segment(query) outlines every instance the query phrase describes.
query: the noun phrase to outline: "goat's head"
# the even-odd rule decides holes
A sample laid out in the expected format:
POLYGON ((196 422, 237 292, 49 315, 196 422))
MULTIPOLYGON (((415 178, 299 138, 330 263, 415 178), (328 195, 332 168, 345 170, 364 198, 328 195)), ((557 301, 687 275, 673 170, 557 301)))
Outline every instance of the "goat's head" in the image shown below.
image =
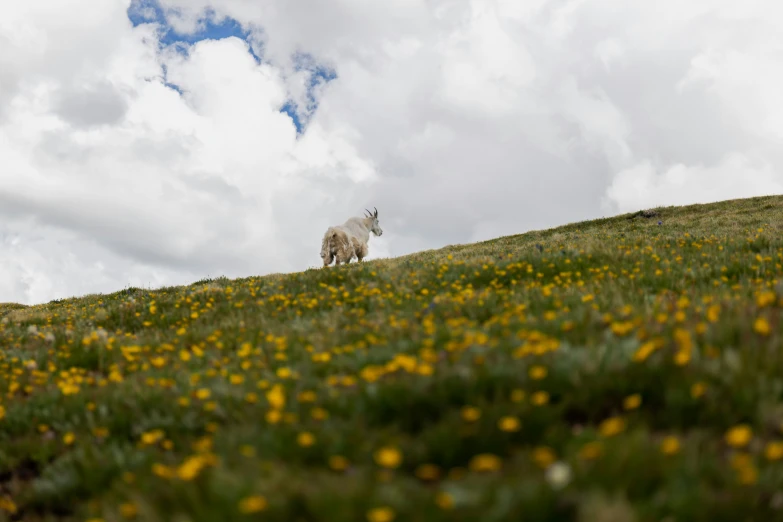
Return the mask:
POLYGON ((374 207, 374 213, 366 209, 367 214, 366 218, 371 219, 370 231, 377 236, 381 236, 383 232, 379 225, 377 208, 374 207))

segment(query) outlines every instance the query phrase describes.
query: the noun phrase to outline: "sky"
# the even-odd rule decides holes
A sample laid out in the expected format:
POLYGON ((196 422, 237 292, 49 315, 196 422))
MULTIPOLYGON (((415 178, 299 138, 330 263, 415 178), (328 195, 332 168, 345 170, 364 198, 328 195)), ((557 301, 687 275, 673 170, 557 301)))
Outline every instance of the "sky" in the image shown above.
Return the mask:
POLYGON ((458 243, 467 243, 662 205, 677 205, 783 193, 783 3, 773 0, 660 0, 654 3, 611 0, 393 0, 384 3, 352 0, 40 0, 4 4, 0 18, 0 301, 30 304, 135 286, 149 288, 190 283, 206 277, 243 277, 320 267, 320 242, 325 229, 377 206, 384 235, 370 238, 368 259, 391 257, 458 243))

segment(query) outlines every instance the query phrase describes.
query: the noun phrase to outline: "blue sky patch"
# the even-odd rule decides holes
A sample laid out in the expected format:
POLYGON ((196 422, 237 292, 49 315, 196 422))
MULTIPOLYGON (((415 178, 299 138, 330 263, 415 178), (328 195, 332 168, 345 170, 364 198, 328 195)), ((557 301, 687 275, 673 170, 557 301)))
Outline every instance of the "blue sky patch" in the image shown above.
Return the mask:
MULTIPOLYGON (((180 34, 166 22, 166 14, 156 0, 133 0, 127 12, 131 23, 135 26, 146 23, 158 23, 161 28, 160 43, 165 46, 178 43, 183 43, 189 45, 199 41, 208 39, 217 40, 234 36, 243 40, 247 41, 250 34, 249 30, 243 28, 234 18, 226 17, 216 23, 216 17, 214 11, 210 10, 205 11, 199 20, 200 26, 196 32, 189 34, 180 34)), ((260 57, 251 49, 250 52, 260 64, 260 57)))
MULTIPOLYGON (((127 12, 129 20, 135 26, 147 23, 155 23, 160 25, 160 43, 164 46, 174 45, 179 52, 186 53, 189 46, 201 40, 217 40, 230 37, 237 37, 247 42, 251 32, 234 19, 227 16, 216 23, 217 17, 212 9, 205 11, 199 20, 199 27, 196 32, 189 34, 180 34, 169 25, 166 19, 166 14, 157 0, 133 0, 127 12)), ((307 84, 306 107, 300 107, 290 98, 279 110, 291 118, 299 135, 304 132, 306 125, 316 110, 318 105, 316 94, 317 88, 337 78, 335 70, 318 65, 308 53, 299 53, 294 56, 295 71, 307 70, 311 73, 307 84)), ((167 86, 182 94, 180 87, 167 81, 165 67, 163 68, 164 81, 167 86)), ((258 64, 262 61, 250 45, 250 51, 258 64)))
POLYGON ((297 72, 302 71, 309 71, 310 75, 307 84, 306 99, 306 103, 305 107, 300 107, 294 102, 289 100, 284 106, 282 110, 291 117, 297 128, 298 133, 301 133, 317 108, 318 104, 316 97, 316 90, 325 84, 337 78, 336 72, 332 69, 318 64, 310 54, 306 53, 298 53, 294 55, 294 68, 297 72))

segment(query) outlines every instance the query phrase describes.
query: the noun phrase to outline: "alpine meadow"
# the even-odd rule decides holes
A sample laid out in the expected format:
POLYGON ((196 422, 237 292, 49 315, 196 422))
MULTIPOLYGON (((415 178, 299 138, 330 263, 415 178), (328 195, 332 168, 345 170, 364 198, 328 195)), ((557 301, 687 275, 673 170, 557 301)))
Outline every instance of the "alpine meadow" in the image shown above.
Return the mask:
POLYGON ((129 520, 195 522, 259 520, 279 522, 505 521, 656 522, 783 520, 783 197, 774 196, 651 210, 400 257, 237 280, 217 279, 155 290, 128 288, 109 295, 92 295, 33 306, 0 304, 0 520, 116 522, 129 520))

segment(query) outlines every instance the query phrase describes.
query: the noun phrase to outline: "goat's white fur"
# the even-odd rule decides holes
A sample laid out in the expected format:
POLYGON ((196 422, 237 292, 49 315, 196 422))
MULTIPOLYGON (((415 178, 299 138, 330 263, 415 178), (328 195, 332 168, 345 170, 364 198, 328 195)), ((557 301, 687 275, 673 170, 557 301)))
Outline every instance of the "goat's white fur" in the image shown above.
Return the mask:
POLYGON ((360 263, 368 254, 368 243, 371 232, 379 237, 383 232, 378 223, 377 208, 374 214, 369 212, 367 217, 351 217, 344 224, 329 227, 324 235, 322 240, 321 257, 325 266, 330 265, 334 260, 336 265, 347 263, 355 257, 360 263))

